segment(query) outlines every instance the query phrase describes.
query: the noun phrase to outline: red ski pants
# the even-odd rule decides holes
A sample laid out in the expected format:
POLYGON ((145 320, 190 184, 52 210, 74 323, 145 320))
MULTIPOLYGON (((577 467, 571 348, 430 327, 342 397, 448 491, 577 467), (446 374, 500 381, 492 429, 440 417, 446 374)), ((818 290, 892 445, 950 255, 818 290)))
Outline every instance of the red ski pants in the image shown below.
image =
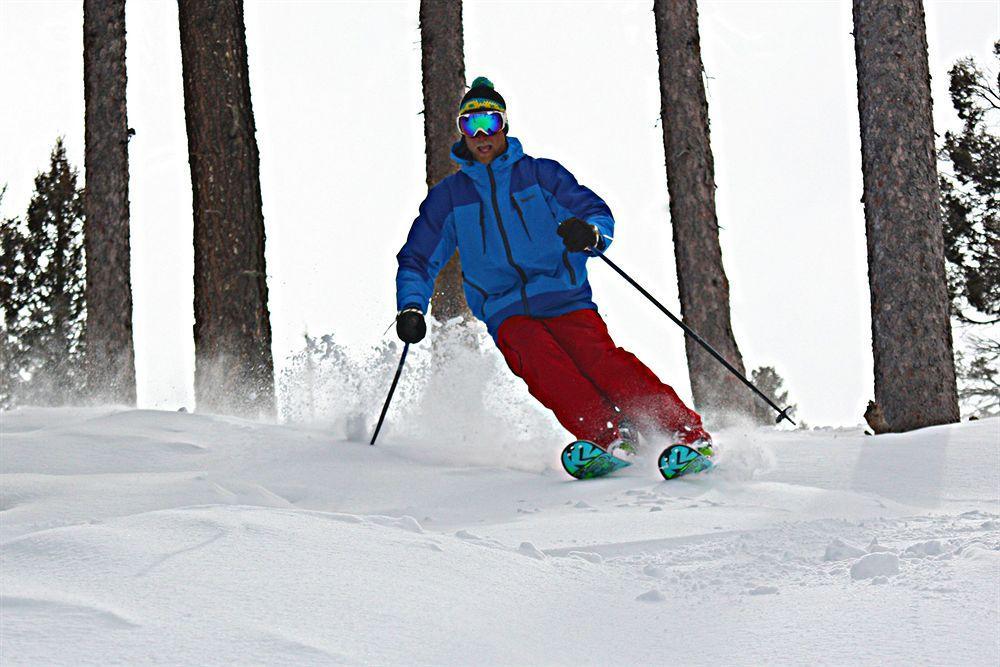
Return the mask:
POLYGON ((631 353, 615 345, 602 318, 595 310, 583 309, 552 318, 540 319, 518 316, 507 318, 498 330, 497 343, 511 370, 525 381, 531 394, 554 413, 560 423, 578 439, 586 439, 606 447, 618 438, 618 424, 622 417, 627 417, 640 427, 651 427, 666 433, 685 430, 702 430, 701 417, 684 404, 673 389, 659 380, 653 372, 631 353))

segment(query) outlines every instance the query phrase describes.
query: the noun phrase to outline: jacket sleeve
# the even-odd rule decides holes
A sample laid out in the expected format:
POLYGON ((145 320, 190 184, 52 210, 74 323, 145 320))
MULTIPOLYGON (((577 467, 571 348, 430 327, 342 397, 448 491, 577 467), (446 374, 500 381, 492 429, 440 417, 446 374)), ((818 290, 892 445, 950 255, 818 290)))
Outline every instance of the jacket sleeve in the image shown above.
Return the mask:
POLYGON ((456 239, 454 227, 454 215, 448 190, 442 183, 431 189, 419 209, 419 214, 412 224, 406 242, 397 255, 398 265, 396 280, 397 310, 415 306, 426 313, 436 277, 442 266, 456 250, 456 239))
POLYGON ((614 220, 610 210, 606 203, 590 189, 578 183, 573 174, 556 161, 547 159, 536 159, 538 180, 549 206, 558 222, 571 217, 576 217, 596 226, 602 238, 602 242, 599 249, 603 251, 609 247, 613 239, 614 229, 614 220))

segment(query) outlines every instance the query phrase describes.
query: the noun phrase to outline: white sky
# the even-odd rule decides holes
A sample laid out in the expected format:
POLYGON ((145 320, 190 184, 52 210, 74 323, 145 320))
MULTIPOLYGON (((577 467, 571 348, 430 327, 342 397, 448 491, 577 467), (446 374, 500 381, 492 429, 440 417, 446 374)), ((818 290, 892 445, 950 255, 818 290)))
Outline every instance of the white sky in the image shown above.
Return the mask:
MULTIPOLYGON (((734 330, 748 367, 775 365, 809 424, 856 424, 873 389, 851 1, 775 2, 700 0, 701 37, 708 87, 724 260, 731 284, 734 330)), ((302 334, 335 333, 337 341, 359 349, 379 343, 394 315, 394 257, 425 193, 418 2, 305 2, 245 0, 253 102, 258 130, 276 366, 300 347, 302 334)), ((467 78, 488 75, 508 102, 512 132, 532 155, 557 159, 609 202, 618 224, 612 257, 669 306, 678 310, 659 113, 656 52, 651 2, 467 2, 464 13, 467 78), (570 106, 580 113, 549 113, 570 106)), ((130 148, 134 320, 140 406, 169 408, 193 404, 192 224, 176 2, 128 0, 128 123, 137 131, 130 148)), ((56 136, 64 134, 70 160, 83 171, 82 2, 0 0, 0 183, 9 185, 1 215, 22 215, 56 136)), ((597 302, 619 344, 633 350, 686 398, 690 396, 681 332, 605 267, 591 265, 597 302)), ((1000 33, 1000 2, 926 0, 936 130, 958 126, 947 95, 947 71, 955 59, 969 55, 991 64, 990 48, 1000 33)))

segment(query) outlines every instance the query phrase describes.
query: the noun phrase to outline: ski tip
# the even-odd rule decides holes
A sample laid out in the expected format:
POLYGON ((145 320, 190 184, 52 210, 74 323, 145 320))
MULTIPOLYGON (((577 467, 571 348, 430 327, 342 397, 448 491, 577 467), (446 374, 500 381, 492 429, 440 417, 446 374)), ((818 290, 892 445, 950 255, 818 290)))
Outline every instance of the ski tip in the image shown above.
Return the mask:
POLYGON ((615 457, 593 442, 578 439, 565 447, 560 458, 563 466, 567 473, 577 479, 590 479, 604 476, 622 468, 630 466, 630 462, 615 457))
POLYGON ((710 457, 687 445, 676 444, 670 446, 663 450, 658 460, 658 467, 663 478, 668 480, 687 475, 694 474, 711 469, 715 465, 710 457))

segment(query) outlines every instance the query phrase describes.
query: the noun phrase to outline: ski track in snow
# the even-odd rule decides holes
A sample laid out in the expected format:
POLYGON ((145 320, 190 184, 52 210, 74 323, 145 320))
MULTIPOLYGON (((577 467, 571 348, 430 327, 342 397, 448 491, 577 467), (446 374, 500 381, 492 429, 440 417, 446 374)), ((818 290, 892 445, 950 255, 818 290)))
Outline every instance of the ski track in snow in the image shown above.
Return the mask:
POLYGON ((719 434, 720 467, 709 474, 662 483, 649 454, 620 475, 586 482, 572 481, 558 469, 558 446, 517 442, 485 466, 483 452, 388 438, 377 447, 330 437, 322 426, 278 426, 200 415, 113 409, 25 409, 0 414, 0 547, 0 662, 7 664, 224 664, 661 664, 667 658, 680 664, 998 664, 1000 658, 1000 419, 869 439, 856 430, 797 432, 740 429, 719 434), (594 642, 582 634, 591 622, 614 641, 594 642), (529 460, 547 461, 540 470, 518 469, 525 446, 529 460))

